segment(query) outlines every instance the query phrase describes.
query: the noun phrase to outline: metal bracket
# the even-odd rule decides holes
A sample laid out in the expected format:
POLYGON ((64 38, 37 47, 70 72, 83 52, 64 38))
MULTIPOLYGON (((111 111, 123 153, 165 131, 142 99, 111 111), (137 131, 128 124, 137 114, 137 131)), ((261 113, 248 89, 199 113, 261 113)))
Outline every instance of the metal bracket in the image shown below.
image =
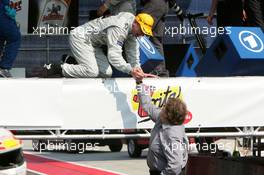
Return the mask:
POLYGON ((199 133, 200 135, 201 125, 200 123, 198 126, 198 129, 196 133, 197 133, 197 136, 195 137, 199 138, 200 137, 199 133))

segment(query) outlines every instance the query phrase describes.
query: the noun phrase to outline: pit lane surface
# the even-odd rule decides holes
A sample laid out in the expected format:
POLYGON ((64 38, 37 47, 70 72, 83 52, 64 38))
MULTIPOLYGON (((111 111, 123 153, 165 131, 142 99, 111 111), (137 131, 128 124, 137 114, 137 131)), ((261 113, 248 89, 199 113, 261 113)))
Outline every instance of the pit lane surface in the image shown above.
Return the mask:
POLYGON ((79 175, 89 174, 94 175, 98 175, 102 174, 107 175, 125 174, 132 175, 148 175, 148 168, 146 162, 147 149, 145 150, 140 158, 133 159, 128 156, 127 149, 126 145, 123 145, 123 149, 119 152, 115 153, 110 152, 109 147, 99 147, 99 150, 95 151, 89 151, 82 154, 76 154, 68 153, 64 151, 60 151, 36 152, 32 151, 31 141, 24 141, 24 147, 25 157, 27 161, 29 170, 28 173, 30 175, 37 175, 37 172, 44 174, 50 174, 54 175, 58 174, 72 174, 74 171, 74 174, 79 175))

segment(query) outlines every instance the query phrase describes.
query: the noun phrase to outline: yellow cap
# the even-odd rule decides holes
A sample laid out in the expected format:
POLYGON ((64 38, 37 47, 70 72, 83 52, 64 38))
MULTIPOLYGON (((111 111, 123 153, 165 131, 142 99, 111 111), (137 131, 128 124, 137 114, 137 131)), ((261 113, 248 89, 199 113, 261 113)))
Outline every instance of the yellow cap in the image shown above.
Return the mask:
POLYGON ((136 20, 139 24, 143 33, 149 36, 153 36, 152 29, 152 28, 154 24, 154 20, 152 16, 148 14, 144 13, 141 13, 136 16, 136 20))

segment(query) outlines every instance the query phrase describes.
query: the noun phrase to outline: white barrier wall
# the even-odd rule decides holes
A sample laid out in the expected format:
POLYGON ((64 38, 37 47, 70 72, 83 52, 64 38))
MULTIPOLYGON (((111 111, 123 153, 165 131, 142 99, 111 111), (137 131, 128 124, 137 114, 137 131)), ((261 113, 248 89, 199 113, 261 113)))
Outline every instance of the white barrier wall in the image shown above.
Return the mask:
POLYGON ((20 79, 9 79, 11 80, 2 79, 0 82, 0 106, 1 110, 0 115, 0 126, 6 126, 19 128, 28 127, 32 128, 39 127, 39 128, 46 127, 59 127, 63 126, 61 111, 62 85, 62 80, 42 80, 26 79, 28 80, 20 79))
MULTIPOLYGON (((153 127, 153 123, 149 121, 146 113, 141 110, 136 94, 134 79, 56 79, 52 80, 46 79, 11 79, 9 80, 0 80, 0 87, 1 97, 0 104, 1 108, 0 119, 0 126, 6 126, 18 128, 44 128, 49 129, 53 128, 72 129, 100 129, 104 128, 109 129, 149 128, 153 127)), ((244 77, 242 78, 181 78, 159 79, 149 79, 144 81, 146 85, 151 85, 155 90, 152 94, 153 103, 160 105, 169 97, 177 97, 182 98, 187 104, 190 111, 186 121, 186 127, 227 127, 250 126, 264 126, 263 114, 264 114, 264 77, 244 77)))

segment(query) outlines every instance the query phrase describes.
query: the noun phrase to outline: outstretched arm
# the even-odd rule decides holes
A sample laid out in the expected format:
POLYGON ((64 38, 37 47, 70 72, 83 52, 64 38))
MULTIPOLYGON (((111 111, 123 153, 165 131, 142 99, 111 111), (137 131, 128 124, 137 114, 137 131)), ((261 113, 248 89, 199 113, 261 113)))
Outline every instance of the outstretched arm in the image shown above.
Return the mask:
POLYGON ((108 29, 107 30, 107 38, 108 54, 107 52, 109 63, 113 66, 118 70, 122 72, 130 74, 132 70, 132 69, 131 65, 127 63, 124 59, 122 55, 122 49, 125 39, 124 31, 118 27, 112 27, 108 29))
POLYGON ((152 121, 156 122, 157 121, 161 110, 156 106, 153 103, 152 105, 152 100, 150 96, 150 92, 154 89, 151 89, 151 87, 149 87, 141 83, 137 85, 138 95, 139 99, 143 109, 147 112, 152 121))

